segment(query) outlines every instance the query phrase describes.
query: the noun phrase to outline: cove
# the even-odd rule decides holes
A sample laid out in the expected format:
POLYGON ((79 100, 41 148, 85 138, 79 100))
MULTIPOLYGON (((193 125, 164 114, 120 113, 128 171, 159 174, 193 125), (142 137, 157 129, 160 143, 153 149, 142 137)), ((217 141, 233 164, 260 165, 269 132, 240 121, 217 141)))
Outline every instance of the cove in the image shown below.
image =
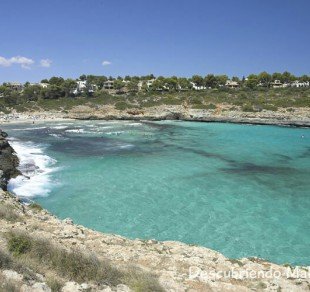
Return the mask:
POLYGON ((6 125, 2 128, 10 134, 12 144, 22 161, 22 172, 30 174, 32 179, 18 178, 11 183, 11 190, 21 196, 32 198, 45 208, 61 218, 71 217, 76 223, 104 232, 118 234, 132 238, 153 238, 157 240, 175 240, 204 246, 218 251, 231 258, 257 256, 280 264, 287 263, 310 266, 310 129, 285 127, 175 121, 154 122, 110 121, 60 121, 62 122, 6 125))

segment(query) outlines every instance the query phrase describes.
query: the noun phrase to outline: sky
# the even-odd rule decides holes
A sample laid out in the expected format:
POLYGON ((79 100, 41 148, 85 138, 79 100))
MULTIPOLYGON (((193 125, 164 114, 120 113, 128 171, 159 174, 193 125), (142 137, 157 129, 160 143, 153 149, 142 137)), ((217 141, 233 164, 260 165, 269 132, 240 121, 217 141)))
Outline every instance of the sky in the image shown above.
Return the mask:
POLYGON ((24 81, 36 82, 52 76, 62 76, 66 78, 76 78, 83 74, 104 75, 108 76, 145 75, 152 73, 157 76, 180 76, 189 77, 195 74, 204 76, 210 73, 232 76, 246 76, 251 73, 267 72, 282 72, 286 70, 297 75, 310 74, 310 0, 304 0, 170 0, 41 0, 0 0, 0 82, 13 81, 24 81))

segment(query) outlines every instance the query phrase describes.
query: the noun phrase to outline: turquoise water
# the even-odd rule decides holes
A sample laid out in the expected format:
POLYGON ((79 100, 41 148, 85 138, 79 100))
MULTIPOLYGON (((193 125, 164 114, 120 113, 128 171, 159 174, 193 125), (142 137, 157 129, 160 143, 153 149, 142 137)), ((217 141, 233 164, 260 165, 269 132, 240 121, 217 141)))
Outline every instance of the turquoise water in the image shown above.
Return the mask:
POLYGON ((104 232, 120 234, 132 238, 153 238, 159 240, 176 240, 205 246, 218 251, 229 257, 235 258, 257 256, 279 263, 310 265, 310 129, 267 126, 261 126, 215 123, 183 122, 162 122, 90 121, 66 123, 62 122, 31 125, 12 125, 4 127, 11 136, 19 139, 20 144, 30 140, 32 146, 41 147, 43 153, 56 160, 42 186, 49 192, 41 191, 42 185, 34 195, 36 201, 61 218, 71 217, 76 223, 104 232))

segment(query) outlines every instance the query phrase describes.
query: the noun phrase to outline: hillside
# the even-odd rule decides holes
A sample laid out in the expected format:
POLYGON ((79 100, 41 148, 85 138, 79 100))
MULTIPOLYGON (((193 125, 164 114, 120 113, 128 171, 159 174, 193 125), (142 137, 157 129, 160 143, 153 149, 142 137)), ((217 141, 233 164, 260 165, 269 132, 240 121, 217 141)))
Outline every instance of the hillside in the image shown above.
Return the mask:
POLYGON ((0 102, 1 116, 2 120, 8 120, 16 118, 22 119, 49 118, 104 119, 148 119, 152 120, 169 119, 197 120, 202 121, 220 121, 246 123, 273 124, 304 126, 310 126, 310 88, 284 88, 282 89, 258 89, 254 90, 244 89, 211 89, 203 92, 195 91, 188 92, 158 93, 154 92, 133 94, 111 95, 105 92, 99 93, 92 97, 59 98, 55 99, 40 99, 36 101, 25 101, 21 100, 9 103, 3 99, 0 102))

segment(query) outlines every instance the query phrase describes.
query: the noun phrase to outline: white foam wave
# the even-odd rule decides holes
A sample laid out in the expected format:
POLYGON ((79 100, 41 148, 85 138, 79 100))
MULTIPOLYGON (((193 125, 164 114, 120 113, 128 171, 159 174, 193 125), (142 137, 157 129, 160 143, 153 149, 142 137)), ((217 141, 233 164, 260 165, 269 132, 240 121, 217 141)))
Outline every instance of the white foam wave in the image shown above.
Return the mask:
POLYGON ((58 134, 55 134, 53 133, 48 135, 56 138, 62 138, 62 135, 58 134))
POLYGON ((109 126, 102 126, 97 130, 104 129, 110 129, 115 127, 109 126))
POLYGON ((51 172, 55 171, 57 168, 53 167, 57 161, 43 153, 42 147, 38 146, 31 142, 22 143, 16 140, 12 140, 11 144, 20 160, 19 170, 24 174, 10 180, 8 185, 8 189, 12 192, 19 197, 24 197, 31 198, 41 196, 46 196, 50 193, 52 184, 51 177, 51 172))
POLYGON ((68 129, 70 130, 65 130, 65 132, 79 133, 83 133, 84 131, 84 129, 68 129))
POLYGON ((59 125, 60 126, 55 126, 51 128, 53 129, 64 129, 68 127, 69 126, 65 126, 59 125))
POLYGON ((131 144, 128 144, 124 145, 118 146, 118 148, 123 149, 129 149, 134 147, 135 146, 131 144))
POLYGON ((112 132, 107 132, 103 134, 110 135, 119 135, 125 132, 126 131, 116 131, 112 132))
POLYGON ((140 126, 143 124, 139 123, 128 123, 125 125, 132 126, 140 126))
POLYGON ((43 126, 41 127, 31 127, 19 129, 14 129, 12 130, 19 131, 28 131, 35 130, 44 129, 47 127, 43 126))

